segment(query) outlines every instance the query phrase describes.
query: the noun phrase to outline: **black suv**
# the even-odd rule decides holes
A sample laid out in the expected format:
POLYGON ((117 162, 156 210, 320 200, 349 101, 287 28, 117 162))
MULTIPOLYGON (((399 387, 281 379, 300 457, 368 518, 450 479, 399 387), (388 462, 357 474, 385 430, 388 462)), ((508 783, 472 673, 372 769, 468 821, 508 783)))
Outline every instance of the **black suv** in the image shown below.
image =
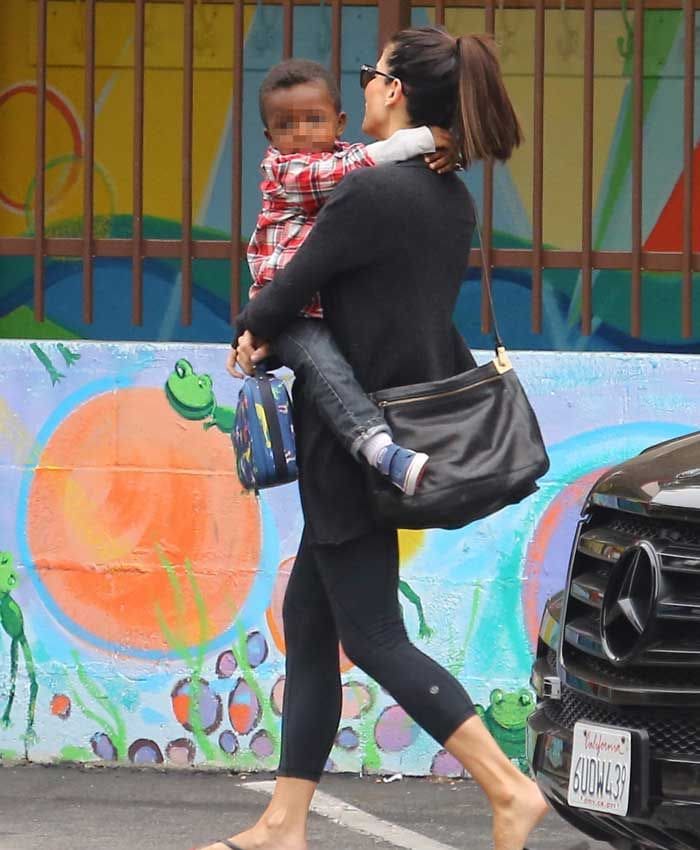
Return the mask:
POLYGON ((700 846, 700 432, 652 447, 605 473, 588 494, 574 540, 565 589, 548 600, 541 622, 532 682, 538 697, 538 708, 529 718, 528 757, 537 782, 553 807, 567 820, 587 834, 623 850, 697 850, 700 846))

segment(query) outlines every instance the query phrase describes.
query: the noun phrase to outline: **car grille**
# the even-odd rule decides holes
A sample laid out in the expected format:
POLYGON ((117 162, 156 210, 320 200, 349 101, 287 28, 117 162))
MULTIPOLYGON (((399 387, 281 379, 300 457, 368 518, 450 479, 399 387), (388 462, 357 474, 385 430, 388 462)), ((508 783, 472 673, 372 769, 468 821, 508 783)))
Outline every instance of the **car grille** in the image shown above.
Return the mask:
POLYGON ((572 730, 576 722, 583 721, 618 727, 647 730, 652 750, 657 754, 692 756, 700 756, 700 716, 697 711, 681 712, 675 709, 652 709, 629 707, 619 710, 605 703, 590 700, 568 689, 563 689, 561 701, 547 700, 544 705, 545 711, 550 720, 568 729, 572 730))
MULTIPOLYGON (((590 517, 581 527, 574 549, 563 634, 562 659, 565 667, 571 665, 576 675, 585 679, 588 671, 592 681, 605 679, 611 686, 616 678, 643 688, 658 687, 700 688, 700 525, 688 522, 641 517, 605 508, 594 508, 590 517), (628 656, 621 655, 614 665, 605 650, 601 624, 603 602, 609 581, 619 581, 615 568, 621 558, 631 566, 630 548, 641 545, 651 552, 659 567, 659 584, 654 605, 650 605, 654 627, 646 642, 637 644, 634 629, 623 621, 622 625, 628 627, 630 651, 628 656)), ((644 598, 643 586, 639 597, 644 598)))

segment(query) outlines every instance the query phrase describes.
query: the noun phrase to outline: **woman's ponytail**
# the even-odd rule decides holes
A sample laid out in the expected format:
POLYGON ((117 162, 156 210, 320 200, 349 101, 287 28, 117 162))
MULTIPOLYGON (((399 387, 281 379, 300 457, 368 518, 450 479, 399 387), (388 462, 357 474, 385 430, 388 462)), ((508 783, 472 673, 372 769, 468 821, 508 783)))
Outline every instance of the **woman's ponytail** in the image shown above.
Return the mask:
POLYGON ((522 132, 514 109, 505 87, 493 40, 490 36, 474 35, 464 35, 457 39, 457 56, 458 92, 455 127, 465 167, 477 160, 494 159, 505 161, 509 159, 513 151, 522 141, 522 132))
POLYGON ((433 125, 451 129, 456 133, 465 167, 480 159, 507 160, 522 140, 520 125, 505 87, 493 40, 490 36, 466 35, 456 39, 440 27, 422 27, 402 30, 390 39, 387 55, 388 71, 401 81, 410 118, 415 126, 433 125))

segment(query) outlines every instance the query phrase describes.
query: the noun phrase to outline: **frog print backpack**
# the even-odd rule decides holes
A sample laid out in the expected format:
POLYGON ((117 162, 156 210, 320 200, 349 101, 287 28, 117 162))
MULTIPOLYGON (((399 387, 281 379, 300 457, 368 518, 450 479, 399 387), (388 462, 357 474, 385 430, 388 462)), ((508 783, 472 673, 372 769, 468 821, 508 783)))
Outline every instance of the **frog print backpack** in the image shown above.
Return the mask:
POLYGON ((256 369, 256 374, 245 378, 239 394, 232 437, 236 458, 237 474, 244 488, 255 491, 295 481, 298 476, 291 401, 285 383, 260 365, 256 369))

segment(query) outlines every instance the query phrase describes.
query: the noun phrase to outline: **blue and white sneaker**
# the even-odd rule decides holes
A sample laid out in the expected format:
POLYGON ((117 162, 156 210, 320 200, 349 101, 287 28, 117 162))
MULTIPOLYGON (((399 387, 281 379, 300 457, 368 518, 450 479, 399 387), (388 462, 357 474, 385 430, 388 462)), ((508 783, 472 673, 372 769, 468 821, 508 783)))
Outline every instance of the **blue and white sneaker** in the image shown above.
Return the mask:
POLYGON ((419 485, 429 458, 427 454, 406 449, 392 442, 391 444, 381 449, 377 458, 376 467, 380 473, 388 477, 392 484, 409 496, 414 495, 419 485))

